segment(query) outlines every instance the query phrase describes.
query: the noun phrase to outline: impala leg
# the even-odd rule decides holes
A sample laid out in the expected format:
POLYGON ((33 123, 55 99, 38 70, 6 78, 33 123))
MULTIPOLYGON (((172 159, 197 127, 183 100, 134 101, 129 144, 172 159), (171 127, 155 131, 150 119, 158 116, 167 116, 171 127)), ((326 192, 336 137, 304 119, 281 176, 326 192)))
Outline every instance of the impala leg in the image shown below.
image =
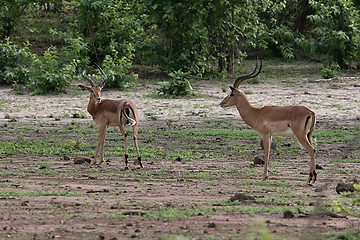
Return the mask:
POLYGON ((268 177, 268 162, 270 153, 271 139, 272 141, 271 135, 266 135, 262 137, 264 149, 264 173, 262 179, 263 181, 267 179, 268 177))
POLYGON ((126 170, 130 169, 128 167, 128 153, 127 149, 128 147, 127 134, 125 130, 123 125, 121 125, 119 126, 121 133, 122 133, 124 137, 125 149, 125 170, 126 170))
POLYGON ((310 134, 307 138, 307 136, 299 136, 298 139, 302 145, 307 151, 310 156, 310 170, 308 182, 309 185, 314 184, 317 176, 316 169, 315 150, 310 141, 311 141, 311 137, 310 134))
POLYGON ((142 161, 141 163, 141 158, 140 154, 137 140, 138 128, 137 126, 134 126, 134 143, 136 148, 138 159, 139 164, 141 168, 143 168, 142 161))
POLYGON ((101 154, 100 161, 98 163, 100 166, 104 160, 104 147, 105 139, 107 128, 106 126, 105 126, 102 132, 101 141, 101 154))
POLYGON ((106 129, 106 125, 100 125, 99 131, 98 142, 95 156, 93 160, 91 161, 90 165, 95 165, 97 162, 98 155, 99 153, 100 148, 101 150, 101 156, 99 164, 101 164, 103 160, 104 156, 104 145, 106 129))

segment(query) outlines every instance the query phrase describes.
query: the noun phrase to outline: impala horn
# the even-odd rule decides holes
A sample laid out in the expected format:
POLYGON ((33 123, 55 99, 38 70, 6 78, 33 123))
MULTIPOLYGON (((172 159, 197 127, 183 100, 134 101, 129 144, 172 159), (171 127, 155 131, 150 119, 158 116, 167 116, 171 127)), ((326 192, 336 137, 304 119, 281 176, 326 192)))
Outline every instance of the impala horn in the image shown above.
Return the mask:
POLYGON ((254 71, 249 74, 241 76, 238 77, 235 81, 233 86, 234 88, 238 88, 238 87, 240 83, 241 82, 247 79, 253 78, 255 77, 261 72, 262 68, 262 62, 260 59, 260 67, 257 73, 256 72, 258 65, 258 56, 256 60, 256 65, 254 71))
POLYGON ((105 81, 107 78, 107 76, 101 68, 97 63, 94 63, 98 69, 99 69, 103 76, 103 78, 99 81, 98 86, 103 86, 105 81))
POLYGON ((84 79, 85 79, 90 83, 91 87, 94 87, 95 85, 94 81, 89 77, 86 76, 85 73, 87 67, 85 67, 82 72, 81 75, 84 79))

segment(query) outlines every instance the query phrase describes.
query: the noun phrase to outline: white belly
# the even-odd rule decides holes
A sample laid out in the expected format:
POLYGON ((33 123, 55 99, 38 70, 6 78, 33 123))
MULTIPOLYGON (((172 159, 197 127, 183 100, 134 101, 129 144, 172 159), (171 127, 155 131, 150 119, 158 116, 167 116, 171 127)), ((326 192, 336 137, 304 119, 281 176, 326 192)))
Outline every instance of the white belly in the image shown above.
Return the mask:
POLYGON ((295 135, 294 134, 293 130, 289 127, 285 130, 287 131, 272 132, 272 135, 275 136, 291 137, 295 135))

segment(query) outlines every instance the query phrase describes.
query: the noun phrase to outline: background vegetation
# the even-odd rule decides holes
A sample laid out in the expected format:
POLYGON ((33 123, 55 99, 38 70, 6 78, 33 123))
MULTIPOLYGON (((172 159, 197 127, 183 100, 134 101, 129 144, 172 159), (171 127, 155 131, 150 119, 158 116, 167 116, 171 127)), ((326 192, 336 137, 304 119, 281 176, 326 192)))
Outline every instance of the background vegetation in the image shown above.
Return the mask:
POLYGON ((20 91, 26 87, 31 89, 35 95, 53 91, 60 91, 71 82, 77 79, 82 68, 92 62, 99 62, 108 75, 107 87, 125 88, 129 82, 137 77, 129 71, 137 65, 148 65, 155 66, 167 74, 177 76, 181 73, 204 77, 225 76, 234 71, 234 65, 250 55, 257 55, 267 58, 295 59, 306 58, 324 63, 322 75, 328 78, 334 77, 340 69, 357 68, 359 61, 360 3, 354 0, 191 0, 184 1, 168 0, 68 0, 0 0, 2 7, 0 14, 0 84, 9 85, 20 91))

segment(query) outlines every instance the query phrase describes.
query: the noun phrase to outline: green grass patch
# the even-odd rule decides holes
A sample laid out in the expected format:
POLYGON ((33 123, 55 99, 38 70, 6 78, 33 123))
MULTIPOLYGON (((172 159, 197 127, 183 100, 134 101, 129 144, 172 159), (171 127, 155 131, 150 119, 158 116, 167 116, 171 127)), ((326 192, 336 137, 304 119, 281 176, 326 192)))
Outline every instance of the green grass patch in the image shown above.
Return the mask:
POLYGON ((223 177, 223 174, 219 172, 211 171, 208 171, 204 172, 184 172, 182 173, 182 177, 186 178, 197 179, 207 180, 211 180, 215 179, 220 176, 223 177))
POLYGON ((313 137, 317 139, 317 143, 327 143, 331 144, 332 143, 343 142, 347 143, 348 142, 360 142, 360 138, 359 127, 355 125, 356 126, 350 127, 352 128, 339 129, 335 129, 317 130, 314 132, 313 137))
POLYGON ((50 139, 22 140, 8 141, 4 141, 0 142, 0 154, 8 154, 12 155, 23 154, 28 155, 26 154, 41 155, 61 155, 66 154, 75 153, 79 150, 75 148, 76 144, 72 140, 66 139, 54 139, 50 139))
POLYGON ((159 210, 155 211, 150 211, 144 214, 145 217, 156 219, 167 218, 187 218, 193 216, 207 216, 216 212, 214 208, 199 208, 194 205, 190 205, 192 206, 188 206, 184 209, 179 209, 171 207, 169 208, 161 207, 159 210))
POLYGON ((347 163, 360 163, 360 159, 358 158, 348 158, 344 159, 338 158, 334 158, 336 159, 331 159, 330 162, 334 163, 332 162, 347 163))
POLYGON ((0 190, 0 196, 4 197, 21 196, 79 196, 83 194, 80 192, 69 191, 65 190, 61 191, 39 191, 35 192, 31 191, 24 191, 24 192, 12 190, 0 190))

